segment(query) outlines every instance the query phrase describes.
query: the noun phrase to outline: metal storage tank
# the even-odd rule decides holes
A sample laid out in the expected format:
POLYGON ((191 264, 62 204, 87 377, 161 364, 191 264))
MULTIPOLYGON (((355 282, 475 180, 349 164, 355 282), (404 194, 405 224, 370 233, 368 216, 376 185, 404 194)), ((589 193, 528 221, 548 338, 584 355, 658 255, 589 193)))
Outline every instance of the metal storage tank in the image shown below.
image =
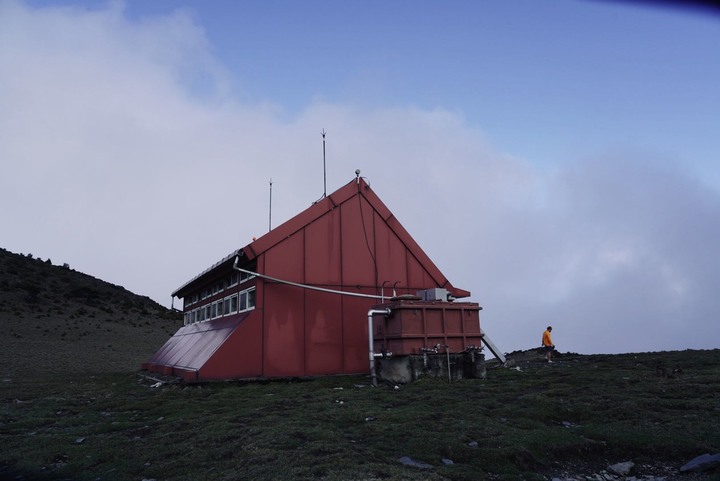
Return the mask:
MULTIPOLYGON (((485 371, 482 351, 483 335, 480 327, 479 312, 482 308, 476 302, 453 302, 448 292, 442 288, 418 292, 417 296, 407 295, 373 306, 372 327, 373 348, 370 355, 377 360, 379 377, 394 382, 410 382, 424 375, 445 376, 451 378, 484 377, 485 371)), ((376 361, 371 360, 371 371, 376 361)))

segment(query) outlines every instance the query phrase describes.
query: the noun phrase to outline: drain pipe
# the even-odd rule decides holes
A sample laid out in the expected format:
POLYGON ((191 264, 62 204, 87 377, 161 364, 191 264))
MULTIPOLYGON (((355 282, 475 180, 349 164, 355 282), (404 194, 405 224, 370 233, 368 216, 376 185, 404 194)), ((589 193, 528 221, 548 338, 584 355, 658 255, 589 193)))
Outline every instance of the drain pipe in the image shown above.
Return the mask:
POLYGON ((373 316, 381 314, 389 316, 392 311, 388 308, 383 309, 370 309, 368 312, 368 328, 369 350, 369 363, 372 386, 377 387, 377 378, 375 366, 375 358, 376 356, 374 350, 373 321, 373 316))

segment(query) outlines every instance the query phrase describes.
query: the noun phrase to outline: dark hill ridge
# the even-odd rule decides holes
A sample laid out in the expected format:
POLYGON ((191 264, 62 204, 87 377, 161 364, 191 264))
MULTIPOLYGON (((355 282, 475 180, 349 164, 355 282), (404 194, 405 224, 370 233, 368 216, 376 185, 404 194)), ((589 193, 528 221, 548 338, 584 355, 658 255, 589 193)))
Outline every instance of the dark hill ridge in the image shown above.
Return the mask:
POLYGON ((51 261, 13 253, 0 248, 0 343, 3 355, 0 364, 0 373, 3 377, 32 374, 41 370, 51 372, 65 372, 77 370, 88 372, 119 371, 135 370, 181 326, 181 316, 146 297, 137 295, 125 289, 72 269, 66 264, 62 266, 53 265, 51 261))

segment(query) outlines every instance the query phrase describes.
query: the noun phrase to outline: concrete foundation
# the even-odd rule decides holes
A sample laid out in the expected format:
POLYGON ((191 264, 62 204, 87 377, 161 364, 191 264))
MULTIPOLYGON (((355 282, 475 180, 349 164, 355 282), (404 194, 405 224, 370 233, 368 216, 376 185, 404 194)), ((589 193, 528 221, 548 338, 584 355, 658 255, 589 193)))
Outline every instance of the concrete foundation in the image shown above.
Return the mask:
POLYGON ((377 375, 380 380, 396 384, 405 384, 415 381, 424 376, 436 377, 453 380, 458 380, 470 378, 479 379, 485 379, 486 375, 485 358, 483 353, 475 351, 452 354, 449 355, 449 371, 448 367, 448 355, 443 353, 430 353, 423 355, 411 355, 377 359, 377 375))

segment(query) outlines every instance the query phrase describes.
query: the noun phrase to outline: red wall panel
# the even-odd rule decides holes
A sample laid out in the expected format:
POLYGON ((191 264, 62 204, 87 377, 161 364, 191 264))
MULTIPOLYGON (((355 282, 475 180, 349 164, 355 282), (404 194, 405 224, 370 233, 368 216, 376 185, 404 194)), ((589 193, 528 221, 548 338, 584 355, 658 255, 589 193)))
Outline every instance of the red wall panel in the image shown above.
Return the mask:
POLYGON ((375 303, 372 299, 368 299, 346 296, 343 300, 343 343, 345 347, 343 355, 345 370, 346 373, 350 373, 369 372, 369 357, 367 322, 367 312, 375 303))
POLYGON ((312 291, 307 291, 306 295, 305 314, 306 323, 305 344, 305 375, 311 375, 336 374, 343 373, 342 300, 339 295, 312 291))
POLYGON ((261 317, 258 312, 253 312, 233 333, 201 368, 199 374, 200 379, 205 380, 213 379, 218 380, 244 378, 254 378, 262 376, 262 328, 261 317))
POLYGON ((304 375, 304 313, 303 307, 304 301, 304 290, 294 286, 266 283, 264 291, 265 296, 264 313, 264 333, 263 337, 264 355, 264 376, 271 377, 300 376, 304 375))
POLYGON ((392 289, 394 285, 398 290, 398 294, 405 293, 408 285, 407 274, 407 253, 405 247, 395 234, 391 231, 380 217, 376 215, 376 255, 379 273, 378 278, 381 285, 385 282, 384 294, 389 298, 392 294, 392 289))
POLYGON ((334 209, 305 228, 305 248, 303 257, 305 265, 305 282, 312 285, 337 286, 341 283, 341 255, 340 230, 339 226, 340 220, 340 209, 334 209))
POLYGON ((297 282, 304 282, 304 265, 303 258, 305 253, 303 233, 301 231, 285 239, 285 241, 275 246, 262 255, 264 259, 264 274, 281 279, 297 282))
POLYGON ((360 202, 357 197, 340 206, 342 218, 341 226, 342 246, 342 268, 343 284, 350 286, 375 286, 375 262, 373 258, 374 252, 373 210, 364 200, 360 202), (360 207, 361 202, 363 206, 363 212, 362 217, 360 207))

